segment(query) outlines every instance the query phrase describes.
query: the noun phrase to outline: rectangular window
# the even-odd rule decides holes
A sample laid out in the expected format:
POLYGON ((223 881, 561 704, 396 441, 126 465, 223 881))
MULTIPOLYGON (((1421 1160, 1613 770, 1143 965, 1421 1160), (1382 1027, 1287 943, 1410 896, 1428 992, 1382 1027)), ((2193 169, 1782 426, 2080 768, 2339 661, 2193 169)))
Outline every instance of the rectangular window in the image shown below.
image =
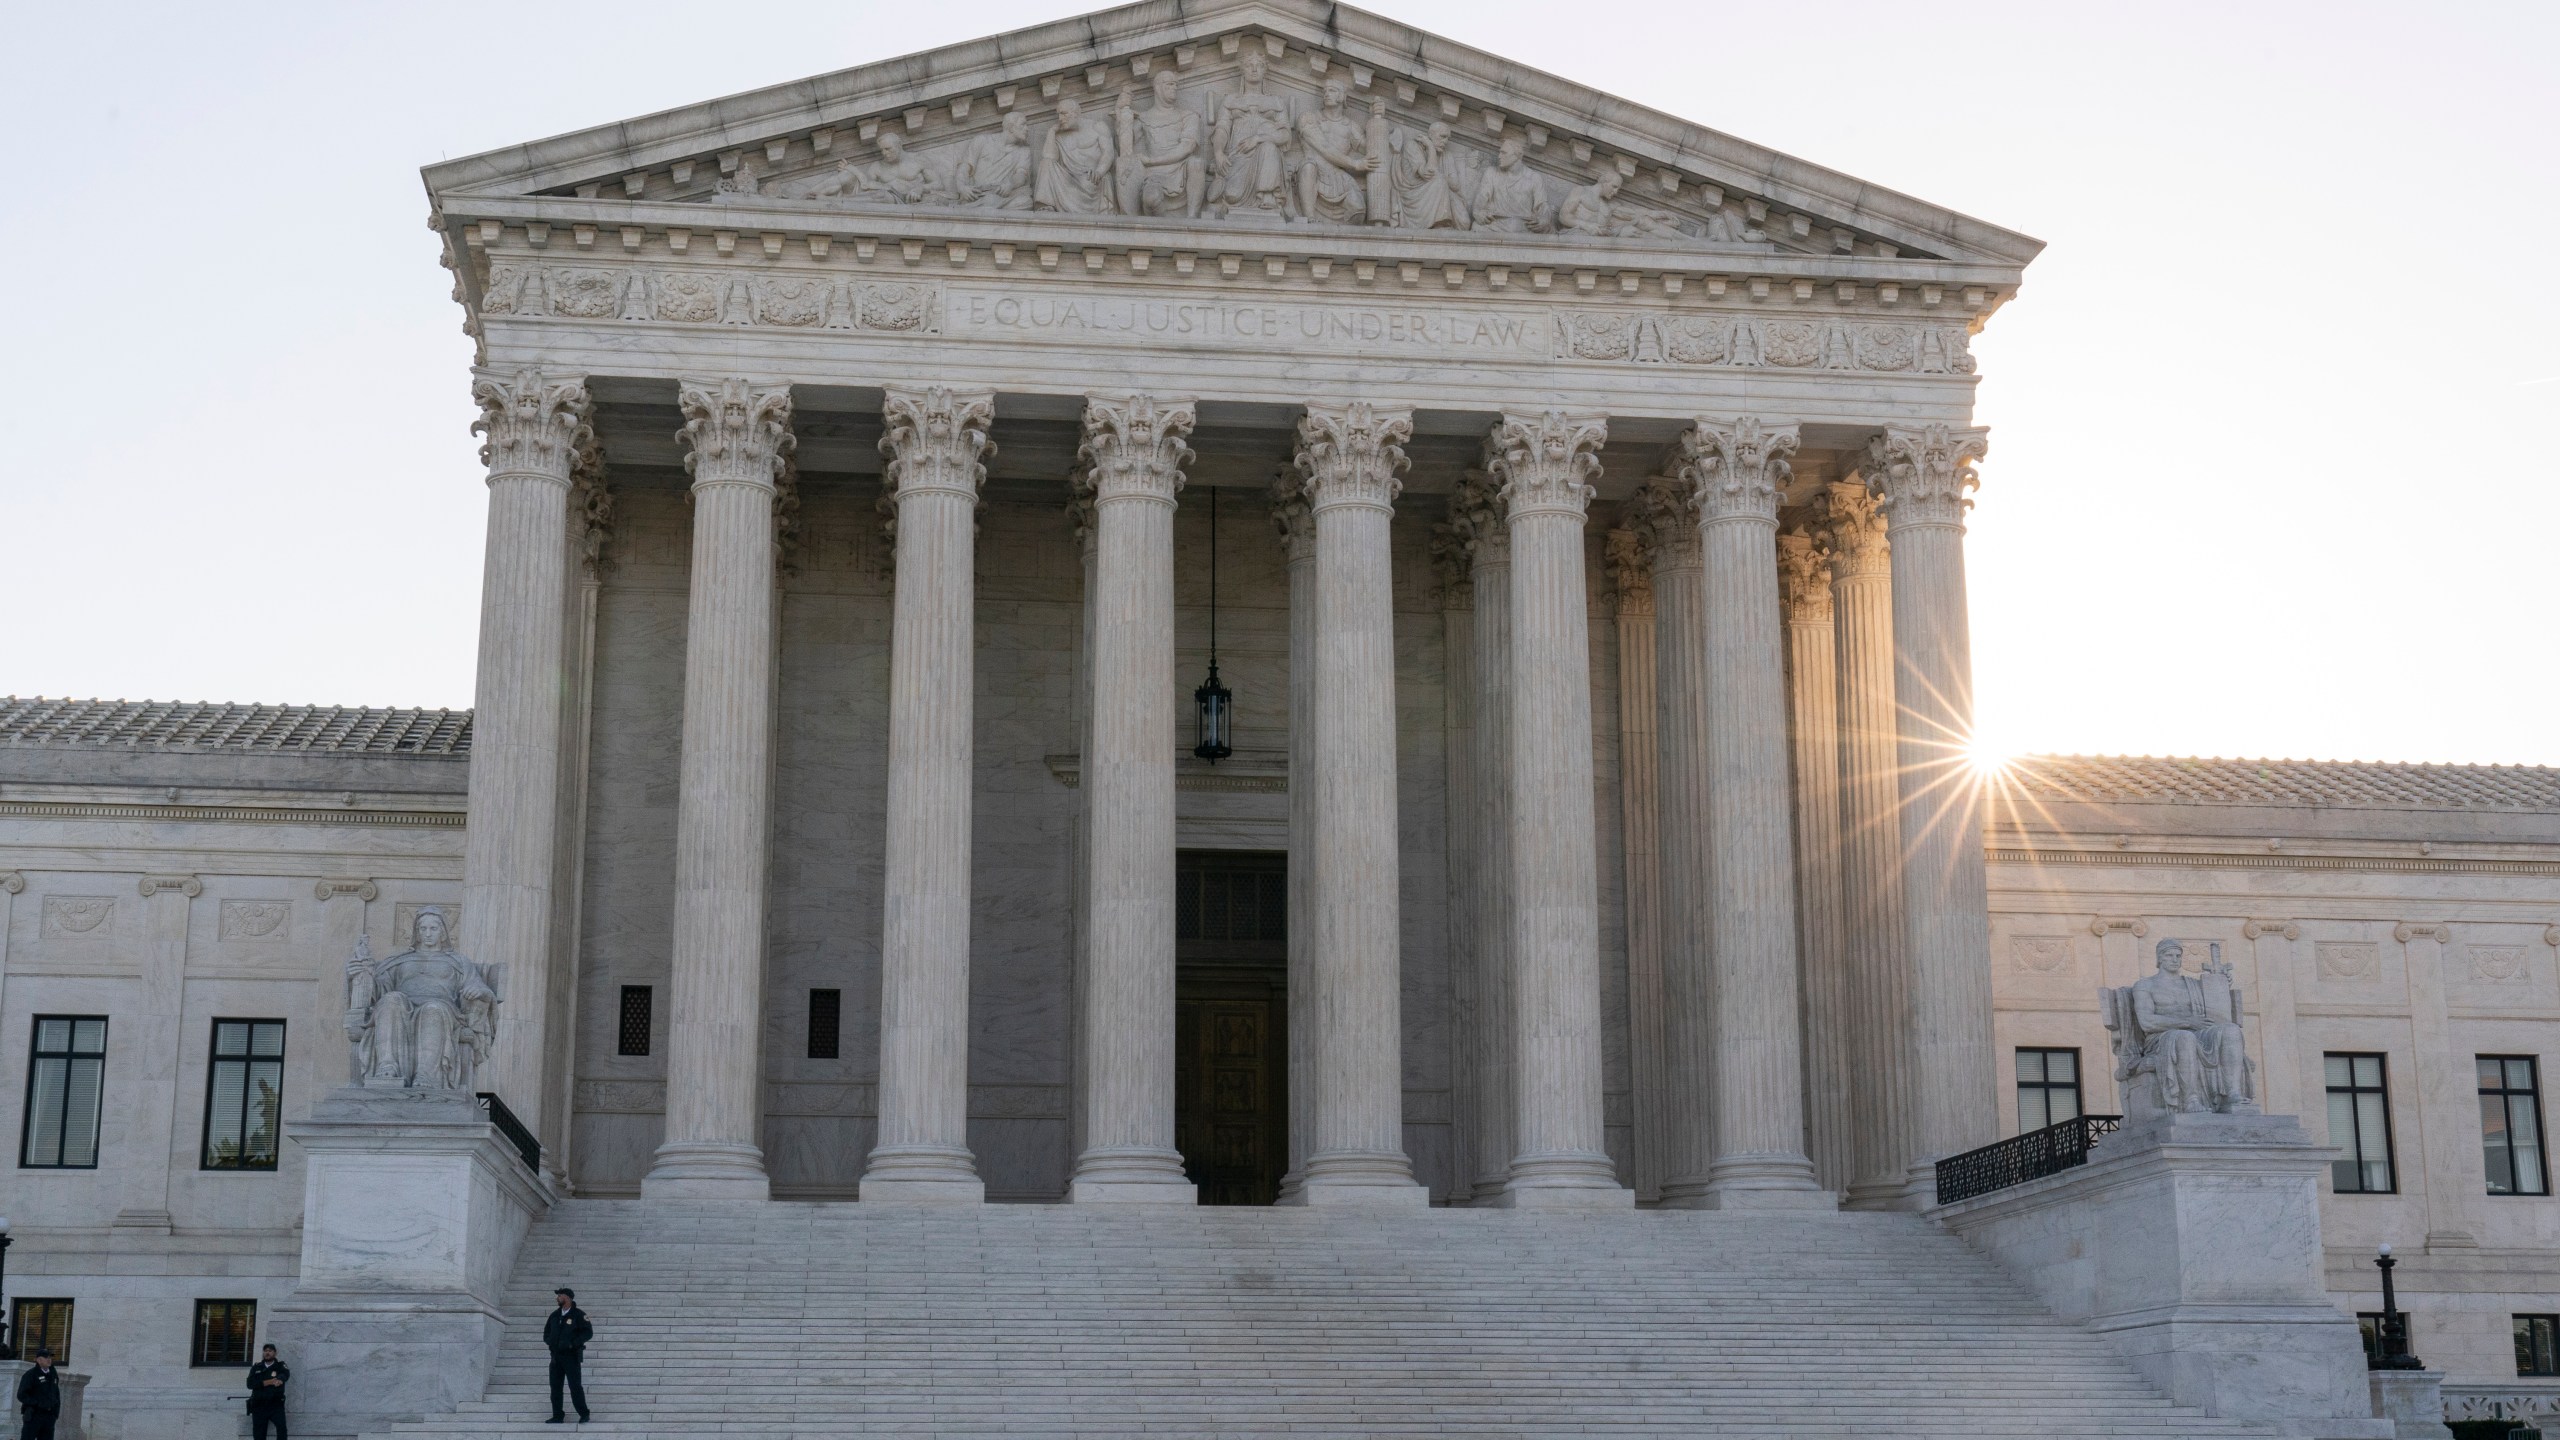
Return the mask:
POLYGON ((200 1168, 216 1170, 275 1170, 279 1151, 285 1020, 213 1020, 213 1036, 200 1168))
POLYGON ((813 988, 809 993, 807 1057, 813 1059, 839 1059, 841 1006, 841 990, 833 988, 813 988))
POLYGON ((2560 1315, 2541 1315, 2520 1314, 2512 1316, 2517 1372, 2519 1376, 2560 1376, 2560 1315))
POLYGON ((21 1166, 27 1168, 97 1168, 98 1138, 108 1020, 102 1016, 36 1016, 22 1128, 21 1166))
POLYGON ((2384 1058, 2381 1054, 2330 1053, 2324 1056, 2330 1144, 2344 1153, 2332 1163, 2334 1193, 2396 1193, 2384 1058))
POLYGON ((622 986, 620 993, 620 1003, 617 1053, 622 1056, 647 1056, 651 1054, 653 1007, 653 989, 648 986, 622 986))
POLYGON ((2531 1056, 2476 1056, 2487 1189, 2489 1195, 2545 1195, 2549 1193, 2539 1102, 2537 1062, 2531 1056))
POLYGON ((21 1297, 14 1301, 10 1336, 20 1358, 30 1357, 37 1347, 50 1348, 58 1365, 67 1368, 71 1363, 70 1350, 74 1304, 73 1299, 21 1297))
POLYGON ((194 1338, 191 1364, 198 1367, 245 1366, 253 1360, 257 1302, 249 1299, 200 1299, 195 1302, 194 1338))
POLYGON ((2082 1114, 2079 1051, 2075 1048, 2020 1048, 2015 1053, 2019 1129, 2022 1134, 2077 1118, 2082 1114))

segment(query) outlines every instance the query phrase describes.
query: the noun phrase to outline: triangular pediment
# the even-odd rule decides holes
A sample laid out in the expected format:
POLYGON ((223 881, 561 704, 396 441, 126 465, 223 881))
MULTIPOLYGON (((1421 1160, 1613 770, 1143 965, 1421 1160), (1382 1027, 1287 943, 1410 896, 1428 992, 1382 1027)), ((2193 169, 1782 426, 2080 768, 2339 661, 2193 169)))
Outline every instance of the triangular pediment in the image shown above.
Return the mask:
POLYGON ((477 201, 550 195, 637 207, 702 207, 707 226, 973 214, 1027 225, 1218 228, 1375 227, 1532 244, 1543 235, 1582 245, 1721 255, 1867 256, 2023 267, 2042 243, 1359 10, 1315 0, 1147 1, 428 167, 424 176, 443 213, 469 212, 477 201))

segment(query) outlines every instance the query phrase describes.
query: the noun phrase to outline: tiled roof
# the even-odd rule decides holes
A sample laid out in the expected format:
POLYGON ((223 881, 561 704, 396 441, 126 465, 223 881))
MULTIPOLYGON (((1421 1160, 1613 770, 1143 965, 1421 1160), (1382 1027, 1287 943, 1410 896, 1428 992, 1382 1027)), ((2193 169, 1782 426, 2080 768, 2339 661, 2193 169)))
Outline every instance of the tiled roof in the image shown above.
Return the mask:
POLYGON ((420 755, 468 754, 473 711, 183 702, 25 698, 0 696, 0 745, 28 745, 420 755))
POLYGON ((2009 781, 2032 793, 2064 801, 2453 809, 2560 810, 2560 768, 2542 767, 2127 756, 2028 756, 2010 762, 2009 781))

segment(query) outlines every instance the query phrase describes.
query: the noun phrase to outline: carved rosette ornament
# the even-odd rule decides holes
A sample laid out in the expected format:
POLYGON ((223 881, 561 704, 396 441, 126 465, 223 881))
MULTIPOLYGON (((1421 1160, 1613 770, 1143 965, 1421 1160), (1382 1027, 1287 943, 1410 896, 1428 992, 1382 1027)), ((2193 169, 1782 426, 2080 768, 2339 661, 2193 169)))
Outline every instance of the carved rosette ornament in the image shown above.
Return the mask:
POLYGON ((1498 483, 1511 521, 1533 513, 1559 513, 1582 519, 1595 489, 1590 482, 1600 474, 1599 452, 1606 440, 1606 418, 1551 410, 1530 418, 1505 415, 1488 439, 1485 469, 1498 483))
POLYGON ((1648 479, 1629 496, 1625 509, 1627 521, 1649 551, 1649 566, 1656 571, 1697 570, 1703 565, 1699 527, 1700 515, 1695 487, 1676 476, 1657 476, 1648 479))
POLYGON ((1605 558, 1612 579, 1617 613, 1626 616, 1649 616, 1654 611, 1654 590, 1647 545, 1637 533, 1626 529, 1612 529, 1605 536, 1605 558))
POLYGON ((1820 536, 1802 527, 1777 537, 1777 562, 1782 602, 1790 624, 1829 624, 1833 616, 1832 583, 1829 554, 1820 536))
POLYGON ((1402 487, 1398 475, 1410 464, 1402 444, 1413 433, 1410 410, 1379 410, 1368 402, 1356 401, 1340 406, 1310 405, 1299 423, 1295 463, 1303 478, 1308 504, 1316 511, 1349 504, 1389 512, 1402 487))
POLYGON ((996 453, 989 436, 993 409, 992 393, 956 395, 947 387, 889 388, 884 403, 885 432, 878 446, 886 460, 885 487, 900 498, 930 490, 963 495, 976 502, 986 474, 985 461, 996 453))
POLYGON ((1937 526, 1961 529, 1972 502, 1969 494, 1980 484, 1973 465, 1987 453, 1988 429, 1932 425, 1916 428, 1890 428, 1870 443, 1864 474, 1882 501, 1894 528, 1937 526))
POLYGON ((679 405, 686 422, 676 436, 687 444, 685 463, 696 491, 719 485, 739 485, 770 490, 777 486, 797 442, 789 427, 794 403, 788 385, 760 389, 744 379, 680 383, 679 405))
POLYGON ((1197 421, 1192 403, 1163 401, 1151 395, 1088 395, 1084 416, 1084 436, 1076 458, 1091 471, 1097 504, 1123 498, 1144 498, 1170 505, 1185 482, 1182 468, 1194 457, 1185 440, 1197 421))
POLYGON ((1788 459, 1801 444, 1797 426, 1768 426, 1756 418, 1747 416, 1728 422, 1700 420, 1680 438, 1681 477, 1693 485, 1703 525, 1741 518, 1775 524, 1781 492, 1793 474, 1788 459))
POLYGON ((493 481, 502 476, 526 475, 567 486, 579 462, 594 452, 596 442, 590 425, 591 401, 581 380, 548 381, 537 369, 519 369, 510 380, 484 374, 474 380, 473 395, 482 417, 471 425, 472 433, 486 436, 479 455, 493 481))
POLYGON ((1293 467, 1282 467, 1271 488, 1271 520, 1287 561, 1292 564, 1312 558, 1315 552, 1316 532, 1311 505, 1301 474, 1293 467))
POLYGON ((1890 552, 1886 519, 1878 496, 1861 480, 1830 482, 1816 503, 1817 518, 1828 555, 1834 580, 1890 574, 1890 552))

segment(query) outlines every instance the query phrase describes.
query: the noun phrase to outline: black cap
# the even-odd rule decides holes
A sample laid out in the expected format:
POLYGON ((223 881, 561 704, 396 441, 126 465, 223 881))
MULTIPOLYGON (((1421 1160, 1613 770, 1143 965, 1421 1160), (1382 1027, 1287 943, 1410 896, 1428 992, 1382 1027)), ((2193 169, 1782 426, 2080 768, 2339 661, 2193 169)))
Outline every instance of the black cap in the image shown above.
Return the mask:
POLYGON ((275 1351, 277 1348, 275 1344, 271 1343, 266 1343, 261 1348, 265 1351, 275 1351))
POLYGON ((575 1293, 573 1289, 564 1286, 555 1289, 555 1296, 560 1297, 564 1296, 574 1301, 575 1293))
POLYGON ((32 1352, 31 1358, 50 1359, 54 1358, 54 1353, 47 1347, 40 1346, 32 1352))

